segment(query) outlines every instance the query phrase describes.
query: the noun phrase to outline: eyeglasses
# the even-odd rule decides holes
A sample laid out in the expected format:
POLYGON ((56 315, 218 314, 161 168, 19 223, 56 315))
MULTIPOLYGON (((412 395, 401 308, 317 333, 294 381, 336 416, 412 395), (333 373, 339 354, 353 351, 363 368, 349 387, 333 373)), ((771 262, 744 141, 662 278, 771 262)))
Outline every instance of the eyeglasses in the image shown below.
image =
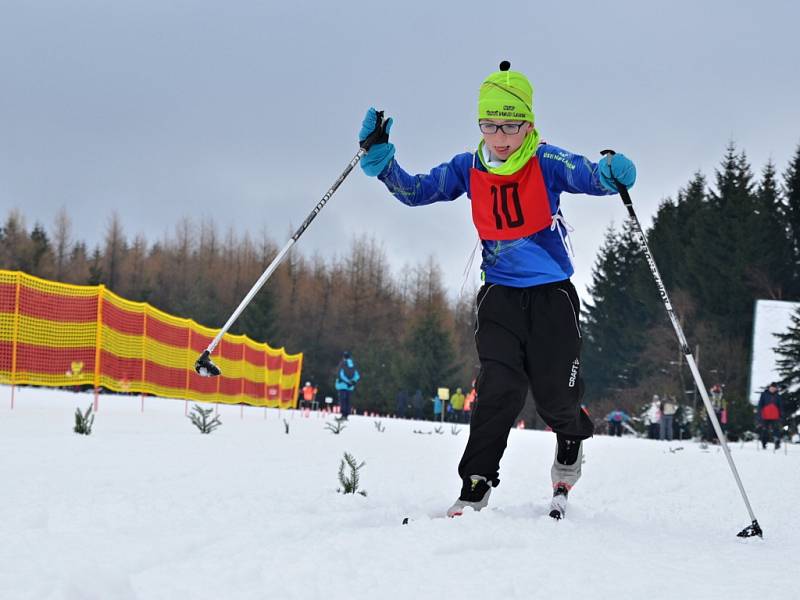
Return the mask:
POLYGON ((505 135, 514 135, 518 134, 521 128, 527 122, 515 123, 506 123, 500 124, 485 122, 480 122, 479 127, 482 133, 489 134, 495 134, 498 130, 502 131, 505 135))

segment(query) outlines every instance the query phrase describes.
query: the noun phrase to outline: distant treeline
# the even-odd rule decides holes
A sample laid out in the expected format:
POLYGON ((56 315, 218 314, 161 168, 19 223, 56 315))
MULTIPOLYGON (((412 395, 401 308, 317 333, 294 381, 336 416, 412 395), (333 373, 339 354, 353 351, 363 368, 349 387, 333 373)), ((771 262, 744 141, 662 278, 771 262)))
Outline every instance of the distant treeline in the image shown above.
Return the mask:
MULTIPOLYGON (((666 199, 660 206, 647 235, 651 249, 692 349, 696 351, 705 385, 724 384, 733 429, 752 428, 752 409, 746 404, 755 299, 799 300, 800 292, 800 147, 780 178, 772 161, 766 165, 757 181, 746 156, 730 144, 710 187, 702 173, 697 173, 675 199, 666 199)), ((590 291, 592 299, 584 314, 584 377, 588 388, 587 399, 603 410, 616 406, 631 409, 645 403, 653 394, 670 395, 689 407, 694 403, 692 377, 685 362, 681 360, 678 343, 634 231, 627 221, 620 229, 610 229, 595 263, 590 291)))
MULTIPOLYGON (((343 351, 351 351, 362 376, 355 398, 356 409, 393 413, 398 390, 420 390, 430 399, 440 386, 468 388, 477 373, 477 357, 473 346, 473 292, 454 302, 449 301, 442 282, 442 273, 433 258, 393 275, 382 246, 371 238, 356 238, 342 256, 315 254, 309 258, 293 250, 230 330, 290 351, 305 353, 302 378, 318 385, 320 396, 335 395, 333 387, 337 366, 343 351)), ((221 327, 277 253, 276 243, 265 236, 258 240, 229 230, 223 238, 212 220, 196 223, 184 219, 167 238, 150 244, 141 234, 129 239, 117 215, 110 216, 103 244, 91 249, 82 241, 73 239, 69 215, 63 209, 56 214, 50 231, 38 223, 28 232, 22 215, 12 210, 0 231, 0 268, 18 270, 49 279, 78 284, 103 285, 129 300, 145 301, 168 313, 191 318, 207 326, 221 327)))
MULTIPOLYGON (((467 388, 478 371, 474 343, 474 290, 454 301, 449 300, 435 259, 392 273, 381 244, 370 238, 355 238, 343 256, 305 255, 294 250, 231 330, 305 355, 303 377, 320 386, 320 395, 331 395, 336 366, 344 349, 352 352, 363 377, 355 398, 357 407, 391 414, 398 390, 420 390, 429 398, 439 386, 467 388)), ((724 383, 733 418, 749 426, 750 410, 746 404, 754 299, 800 300, 800 147, 780 177, 771 161, 756 180, 745 154, 729 145, 711 188, 700 172, 676 196, 661 203, 647 237, 692 347, 699 347, 699 366, 707 384, 724 383)), ((73 238, 68 213, 60 210, 48 231, 41 223, 28 230, 22 215, 12 210, 0 231, 0 267, 71 283, 104 284, 123 297, 148 302, 163 310, 214 327, 221 326, 278 251, 274 241, 266 237, 256 240, 230 230, 223 238, 212 221, 179 223, 170 237, 152 243, 140 235, 128 238, 118 217, 111 215, 103 244, 93 249, 73 238)), ((637 414, 654 394, 674 396, 681 404, 693 405, 692 381, 635 235, 627 223, 618 229, 609 229, 593 270, 590 298, 583 310, 585 400, 597 421, 610 409, 618 407, 637 414)), ((527 406, 526 422, 534 422, 527 406)))

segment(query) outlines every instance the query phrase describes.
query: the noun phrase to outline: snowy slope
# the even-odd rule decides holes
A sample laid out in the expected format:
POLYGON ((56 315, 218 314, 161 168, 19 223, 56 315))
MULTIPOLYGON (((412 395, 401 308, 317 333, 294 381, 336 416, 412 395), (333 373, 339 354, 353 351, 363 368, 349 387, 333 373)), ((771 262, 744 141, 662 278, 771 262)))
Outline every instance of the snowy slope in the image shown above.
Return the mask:
POLYGON ((792 578, 785 569, 800 552, 796 523, 800 481, 800 447, 763 452, 753 443, 731 448, 766 539, 736 539, 735 534, 750 522, 721 451, 687 442, 663 443, 601 436, 587 442, 584 476, 572 493, 566 521, 555 522, 546 515, 554 437, 545 432, 513 431, 501 471, 502 485, 494 491, 489 509, 453 520, 440 517, 459 491, 455 468, 468 434, 418 435, 412 429, 433 430, 433 424, 385 419, 386 432, 378 433, 371 419, 356 417, 338 437, 325 430, 323 419, 269 410, 220 406, 223 427, 209 436, 200 435, 184 416, 184 402, 148 398, 142 414, 138 398, 102 397, 94 434, 87 438, 71 433, 73 409, 88 406, 92 396, 59 391, 18 389, 14 411, 8 409, 9 388, 0 386, 0 482, 0 598, 60 600, 334 598, 760 598, 768 591, 791 590, 792 578), (337 469, 344 450, 367 462, 361 475, 368 497, 337 495, 337 469), (290 423, 290 435, 284 433, 283 417, 290 423))

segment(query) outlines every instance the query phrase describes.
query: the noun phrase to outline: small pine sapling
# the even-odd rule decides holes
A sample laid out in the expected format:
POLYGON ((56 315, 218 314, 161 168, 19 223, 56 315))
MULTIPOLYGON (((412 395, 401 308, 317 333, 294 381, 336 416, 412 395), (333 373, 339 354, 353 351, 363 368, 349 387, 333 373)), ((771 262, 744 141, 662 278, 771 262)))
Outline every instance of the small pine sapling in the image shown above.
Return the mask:
POLYGON ((462 429, 458 428, 455 424, 451 426, 451 434, 454 435, 458 435, 462 429))
POLYGON ((331 422, 326 423, 326 428, 334 434, 340 434, 346 426, 343 421, 337 421, 334 423, 329 423, 331 422))
POLYGON ((385 426, 383 426, 381 420, 380 422, 379 420, 374 422, 374 425, 378 432, 384 432, 385 430, 385 426))
POLYGON ((204 409, 198 405, 194 405, 192 413, 188 417, 191 421, 199 430, 201 434, 209 434, 222 424, 217 414, 213 419, 208 419, 213 411, 213 408, 204 409))
POLYGON ((83 414, 79 408, 76 408, 75 417, 75 425, 73 430, 76 434, 87 435, 91 435, 93 423, 95 417, 92 413, 92 408, 91 404, 83 414))
POLYGON ((289 422, 285 419, 283 419, 284 426, 285 428, 285 433, 288 435, 290 433, 290 429, 289 422))
POLYGON ((434 432, 437 434, 443 434, 444 432, 444 431, 443 427, 439 426, 437 426, 436 428, 435 426, 434 432))
POLYGON ((344 457, 341 461, 338 473, 338 478, 342 488, 337 488, 337 492, 344 494, 359 494, 366 497, 368 493, 364 490, 359 490, 359 470, 366 465, 364 461, 357 465, 356 459, 350 454, 345 451, 344 457), (349 475, 345 475, 345 469, 346 465, 349 469, 349 475))

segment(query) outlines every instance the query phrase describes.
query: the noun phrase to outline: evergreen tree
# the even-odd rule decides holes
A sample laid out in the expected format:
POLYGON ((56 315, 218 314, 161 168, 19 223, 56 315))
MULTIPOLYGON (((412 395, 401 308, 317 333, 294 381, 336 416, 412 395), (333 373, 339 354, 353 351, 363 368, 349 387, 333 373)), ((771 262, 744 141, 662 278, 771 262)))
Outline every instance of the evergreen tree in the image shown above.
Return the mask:
POLYGON ((30 242, 23 217, 18 211, 12 210, 0 231, 0 267, 9 270, 19 270, 25 272, 30 272, 31 266, 31 253, 30 242))
POLYGON ((775 350, 782 357, 777 362, 778 369, 782 379, 780 383, 788 389, 784 394, 784 414, 794 414, 800 405, 800 309, 791 316, 791 324, 787 332, 774 335, 778 338, 779 343, 775 350))
POLYGON ((728 421, 726 429, 726 434, 731 441, 735 441, 741 437, 746 431, 753 431, 755 423, 754 407, 743 395, 733 395, 726 398, 728 421))
POLYGON ((396 391, 402 387, 402 382, 398 377, 398 371, 392 368, 392 363, 398 352, 394 344, 381 336, 375 336, 366 344, 358 346, 364 349, 358 352, 356 364, 361 376, 356 395, 356 400, 359 407, 371 412, 386 413, 394 412, 396 391))
MULTIPOLYGON (((583 320, 584 343, 582 372, 587 388, 587 399, 599 399, 618 389, 632 387, 640 378, 639 365, 640 354, 645 344, 645 332, 652 319, 651 312, 642 299, 653 295, 644 289, 646 264, 639 241, 631 223, 627 221, 621 232, 617 234, 612 227, 606 233, 605 239, 592 273, 592 284, 589 289, 593 301, 585 310, 583 320)), ((649 288, 655 287, 650 279, 649 288)))
POLYGON ((276 340, 278 330, 276 312, 275 291, 266 284, 255 296, 231 328, 231 333, 245 334, 254 340, 276 340))
POLYGON ((406 382, 409 389, 421 389, 426 396, 433 394, 438 387, 448 385, 456 369, 455 354, 450 335, 444 325, 442 316, 438 311, 428 310, 420 316, 412 327, 405 345, 406 355, 406 382))
POLYGON ((29 272, 34 275, 44 277, 52 276, 51 268, 52 264, 52 252, 47 234, 42 226, 37 223, 31 232, 30 237, 30 259, 29 272))
POLYGON ((668 199, 661 204, 653 220, 653 225, 647 235, 649 244, 666 287, 670 290, 681 289, 686 290, 691 288, 693 276, 688 267, 689 263, 688 258, 693 242, 699 234, 698 229, 698 217, 707 206, 706 178, 698 171, 685 189, 679 191, 675 202, 668 199))
POLYGON ((88 265, 88 279, 86 283, 89 285, 98 285, 104 282, 103 263, 103 257, 99 247, 96 247, 92 254, 92 257, 88 265))
POLYGON ((769 161, 763 170, 761 179, 755 197, 755 213, 753 217, 753 228, 748 237, 752 244, 749 255, 750 260, 745 269, 745 279, 749 283, 755 297, 760 298, 780 299, 785 296, 792 274, 792 253, 790 241, 786 234, 779 189, 776 179, 776 172, 773 162, 769 161))
POLYGON ((800 298, 800 144, 797 149, 793 158, 784 174, 784 180, 783 191, 785 203, 783 207, 787 235, 790 245, 792 258, 791 263, 791 278, 789 286, 789 296, 793 298, 800 298))
MULTIPOLYGON (((120 219, 118 214, 114 212, 109 222, 106 233, 105 244, 105 250, 102 256, 104 260, 102 271, 102 283, 105 283, 109 289, 119 294, 124 294, 126 290, 123 287, 123 263, 127 250, 127 243, 123 231, 120 219)), ((178 275, 180 271, 174 274, 178 275)))
POLYGON ((751 172, 744 153, 737 155, 734 145, 730 143, 720 169, 716 173, 716 190, 711 191, 704 209, 697 214, 695 235, 690 244, 687 255, 687 265, 691 273, 690 282, 691 290, 697 301, 698 315, 701 319, 708 319, 725 331, 749 330, 752 323, 752 293, 749 288, 745 272, 759 251, 753 241, 753 232, 758 225, 751 172))

